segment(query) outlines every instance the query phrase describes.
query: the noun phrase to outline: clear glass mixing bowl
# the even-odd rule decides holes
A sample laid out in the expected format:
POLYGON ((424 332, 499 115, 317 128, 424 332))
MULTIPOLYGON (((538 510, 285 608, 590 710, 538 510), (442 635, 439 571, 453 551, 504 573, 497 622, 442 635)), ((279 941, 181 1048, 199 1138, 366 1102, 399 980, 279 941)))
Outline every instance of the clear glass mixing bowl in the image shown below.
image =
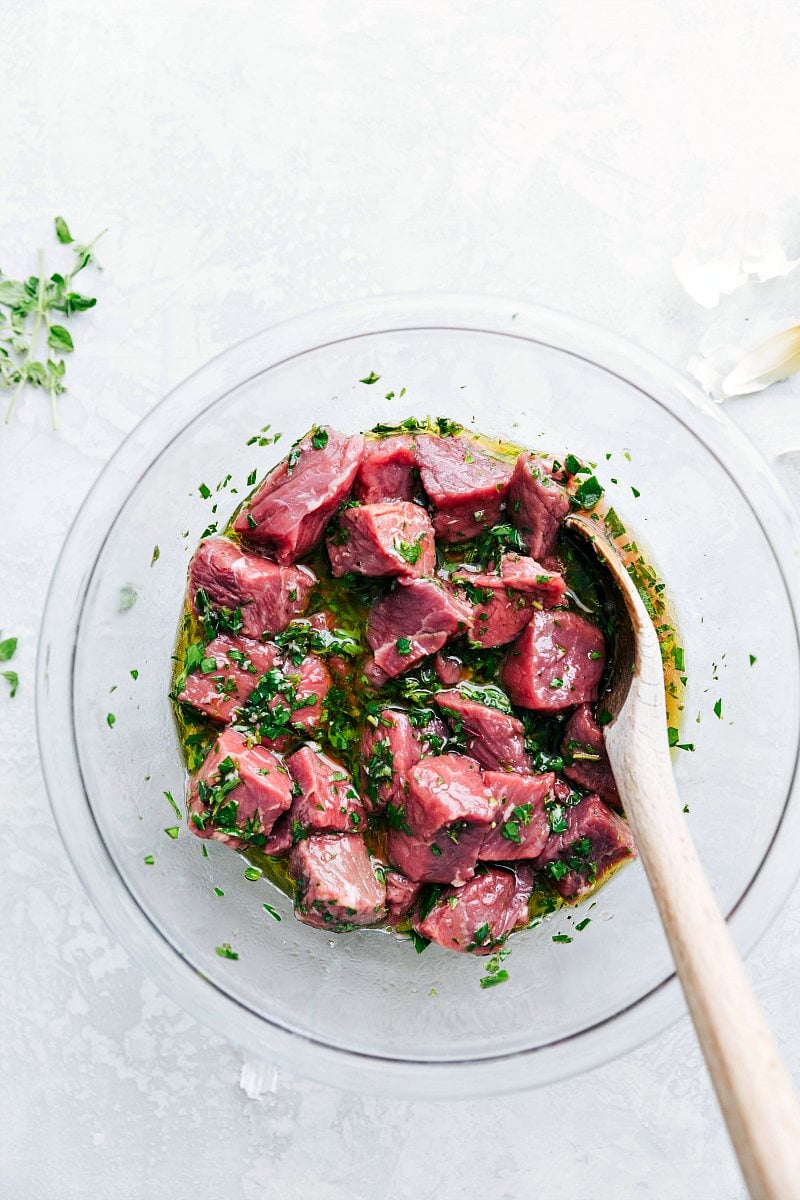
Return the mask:
POLYGON ((513 938, 508 983, 483 991, 480 962, 431 947, 419 957, 407 943, 374 931, 329 938, 294 921, 289 901, 264 881, 247 882, 242 858, 212 842, 206 858, 184 824, 174 842, 163 831, 176 823, 163 792, 182 797, 184 779, 167 692, 187 562, 216 500, 224 524, 254 466, 262 473, 314 421, 353 431, 413 414, 447 414, 487 432, 597 460, 610 500, 653 555, 676 607, 689 677, 683 737, 697 748, 676 758, 677 779, 698 849, 740 949, 749 949, 781 905, 796 876, 799 810, 795 773, 798 747, 797 524, 771 473, 733 426, 689 383, 636 346, 562 314, 503 299, 434 295, 394 297, 342 305, 278 325, 233 348, 188 379, 144 420, 109 463, 85 503, 63 548, 46 605, 38 665, 38 725, 41 754, 54 815, 73 864, 93 901, 125 946, 157 983, 198 1018, 259 1056, 334 1084, 428 1097, 519 1089, 560 1078, 620 1054, 667 1025, 683 1010, 668 952, 640 864, 624 869, 598 895, 589 926, 564 945, 550 935, 572 928, 565 912, 513 938), (246 444, 267 423, 284 437, 276 447, 246 444), (213 487, 230 472, 231 485, 203 501, 197 485, 213 487), (214 951, 229 941, 240 958, 226 961, 214 951), (278 924, 262 906, 266 901, 283 916, 278 924), (375 385, 359 383, 373 371, 381 377, 375 385))

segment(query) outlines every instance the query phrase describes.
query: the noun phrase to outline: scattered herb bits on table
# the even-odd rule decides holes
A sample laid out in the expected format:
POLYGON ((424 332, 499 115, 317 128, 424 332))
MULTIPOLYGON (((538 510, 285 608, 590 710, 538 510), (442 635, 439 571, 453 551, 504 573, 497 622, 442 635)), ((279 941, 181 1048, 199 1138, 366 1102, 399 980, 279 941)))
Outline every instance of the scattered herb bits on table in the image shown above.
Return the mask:
MULTIPOLYGON (((198 837, 226 842, 293 898, 298 920, 332 933, 377 926, 407 935, 418 952, 434 941, 453 951, 496 956, 512 932, 560 905, 581 901, 635 852, 603 743, 597 707, 613 646, 613 609, 593 557, 561 534, 562 521, 571 508, 596 509, 603 490, 590 469, 570 454, 565 463, 466 431, 449 419, 377 427, 365 435, 348 436, 326 426, 312 428, 250 494, 224 533, 204 538, 191 561, 172 695, 188 768, 188 825, 198 837)), ((652 572, 652 601, 664 619, 663 587, 652 572)), ((495 956, 489 982, 508 978, 495 956)))

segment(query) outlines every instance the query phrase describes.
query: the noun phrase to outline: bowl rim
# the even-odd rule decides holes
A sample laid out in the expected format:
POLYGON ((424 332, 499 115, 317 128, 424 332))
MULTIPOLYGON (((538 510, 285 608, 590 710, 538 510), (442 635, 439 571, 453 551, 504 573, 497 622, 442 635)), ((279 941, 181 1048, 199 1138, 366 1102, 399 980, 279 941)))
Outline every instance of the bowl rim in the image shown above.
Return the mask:
MULTIPOLYGON (((152 463, 190 423, 230 391, 285 362, 343 341, 397 331, 457 331, 485 333, 550 346, 611 374, 666 409, 700 441, 731 478, 756 519, 781 576, 794 622, 796 656, 800 655, 800 592, 792 547, 800 546, 800 522, 778 481, 744 435, 700 389, 659 358, 617 334, 559 310, 506 297, 444 292, 414 292, 343 302, 280 321, 230 347, 191 374, 159 401, 121 443, 89 490, 64 541, 49 586, 39 638, 36 681, 36 719, 40 758, 52 814, 75 872, 104 921, 146 974, 192 1015, 248 1052, 322 1081, 358 1090, 435 1098, 517 1090, 553 1082, 605 1062, 655 1036, 686 1011, 674 972, 613 1015, 545 1044, 481 1057, 418 1060, 354 1050, 295 1031, 253 1010, 196 969, 166 937, 133 894, 108 849, 94 817, 82 775, 75 737, 72 684, 76 646, 74 636, 63 664, 54 660, 53 643, 77 627, 98 558, 122 507, 152 463), (66 819, 57 801, 66 786, 82 792, 79 821, 66 819), (54 725, 72 760, 54 762, 48 753, 54 725), (738 481, 743 471, 758 477, 759 487, 745 492, 738 481), (87 547, 92 551, 92 565, 86 569, 87 547), (231 1004, 237 1009, 237 1022, 231 1023, 231 1004)), ((792 839, 778 836, 787 824, 800 828, 797 745, 793 775, 782 813, 760 864, 726 918, 741 952, 747 954, 783 905, 800 871, 787 852, 792 839)))

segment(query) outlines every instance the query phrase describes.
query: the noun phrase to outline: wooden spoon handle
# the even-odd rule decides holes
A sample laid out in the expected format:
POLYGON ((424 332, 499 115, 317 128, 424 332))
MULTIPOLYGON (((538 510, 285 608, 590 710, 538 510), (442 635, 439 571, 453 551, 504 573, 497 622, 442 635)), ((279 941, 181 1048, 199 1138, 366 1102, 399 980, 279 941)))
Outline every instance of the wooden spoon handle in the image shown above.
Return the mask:
POLYGON ((666 768, 659 779, 649 778, 646 804, 637 798, 637 771, 619 772, 620 794, 655 898, 697 1033, 744 1177, 753 1200, 797 1200, 800 1196, 800 1103, 755 996, 686 827, 667 755, 666 768))

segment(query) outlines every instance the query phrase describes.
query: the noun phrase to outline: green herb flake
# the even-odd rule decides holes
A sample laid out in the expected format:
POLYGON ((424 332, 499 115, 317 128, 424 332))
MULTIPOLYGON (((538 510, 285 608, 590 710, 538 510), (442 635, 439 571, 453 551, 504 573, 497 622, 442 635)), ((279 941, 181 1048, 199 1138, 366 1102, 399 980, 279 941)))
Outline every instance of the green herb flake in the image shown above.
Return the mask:
POLYGON ((182 814, 179 807, 170 791, 164 791, 164 795, 170 805, 178 820, 182 820, 182 814))
POLYGON ((316 427, 312 434, 311 443, 314 449, 321 450, 327 445, 329 436, 326 429, 316 427))
POLYGON ((263 903, 262 908, 278 922, 279 922, 283 919, 276 909, 267 903, 263 903))
POLYGON ((722 700, 720 697, 715 703, 713 707, 713 711, 718 719, 722 719, 722 700))
POLYGON ((580 507, 586 510, 591 510, 596 506, 604 494, 604 490, 595 476, 591 475, 588 479, 584 480, 576 490, 574 494, 575 499, 580 507))
POLYGON ((641 494, 639 490, 635 487, 631 485, 631 490, 634 497, 635 498, 639 498, 641 494))
POLYGON ((208 499, 212 494, 211 490, 205 483, 201 483, 198 488, 199 493, 203 499, 208 499))
POLYGON ((224 897, 224 891, 220 888, 218 886, 214 886, 213 890, 215 894, 219 897, 224 897))
POLYGON ((147 854, 149 855, 144 856, 144 860, 145 865, 152 866, 155 862, 155 857, 151 854, 147 854))
POLYGON ((374 372, 375 371, 370 371, 369 375, 365 378, 358 380, 363 384, 367 385, 371 385, 377 382, 381 377, 374 372))
POLYGON ((249 881, 258 881, 261 877, 261 873, 257 868, 250 867, 245 870, 244 875, 245 879, 249 881))
POLYGON ((172 840, 176 840, 179 835, 179 827, 175 826, 165 828, 164 831, 172 840))
POLYGON ((115 714, 109 712, 106 718, 107 724, 109 728, 113 728, 116 722, 116 718, 115 714))
POLYGON ((398 654, 405 657, 411 654, 412 648, 412 643, 410 639, 402 637, 397 640, 395 644, 398 654))
POLYGON ((749 662, 750 666, 751 666, 755 665, 757 661, 757 657, 755 655, 751 654, 749 656, 749 662))
POLYGON ((246 483, 248 487, 252 488, 255 485, 257 477, 257 470, 255 469, 248 475, 246 483))
POLYGON ((138 680, 139 674, 138 669, 131 669, 130 672, 131 677, 134 681, 138 680))
POLYGON ((19 677, 17 671, 7 670, 0 673, 4 679, 8 682, 10 690, 9 693, 9 698, 12 699, 16 696, 19 685, 19 677))
POLYGON ((237 952, 233 950, 229 943, 225 942, 220 946, 215 947, 215 951, 218 956, 231 960, 238 960, 239 956, 237 952))
POLYGON ((479 981, 481 989, 485 989, 507 982, 509 978, 509 974, 507 970, 501 969, 494 974, 482 976, 479 981))
POLYGON ((10 660, 14 655, 17 649, 18 641, 17 637, 10 637, 0 641, 0 662, 5 662, 10 660))
POLYGON ((160 549, 158 545, 155 545, 153 549, 150 566, 153 567, 160 557, 160 549))
POLYGON ((572 942, 573 938, 567 934, 561 933, 556 934, 552 935, 552 940, 554 943, 567 944, 572 942))
POLYGON ((576 924, 575 927, 576 931, 581 932, 591 923, 591 918, 586 917, 576 924))

